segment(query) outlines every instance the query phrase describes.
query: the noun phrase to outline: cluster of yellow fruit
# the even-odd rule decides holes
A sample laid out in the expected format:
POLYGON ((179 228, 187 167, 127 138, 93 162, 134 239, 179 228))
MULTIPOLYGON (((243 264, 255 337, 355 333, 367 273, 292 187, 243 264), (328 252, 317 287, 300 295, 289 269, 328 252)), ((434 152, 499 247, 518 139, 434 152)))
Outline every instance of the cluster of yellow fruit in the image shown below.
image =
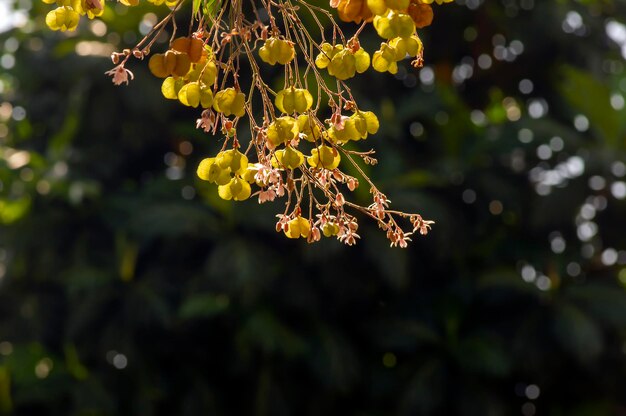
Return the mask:
POLYGON ((75 30, 78 25, 81 16, 87 15, 90 20, 103 14, 104 9, 100 0, 41 0, 47 4, 56 4, 57 8, 47 13, 45 20, 47 26, 52 30, 69 31, 75 30))
MULTIPOLYGON (((367 71, 371 66, 375 71, 397 73, 399 61, 411 57, 415 66, 422 64, 423 44, 415 31, 430 24, 433 16, 431 3, 444 4, 453 0, 330 0, 331 7, 337 8, 340 20, 371 23, 383 42, 372 55, 360 46, 358 37, 365 24, 348 41, 330 14, 302 0, 295 6, 289 1, 264 2, 246 15, 241 2, 222 2, 219 10, 211 9, 212 0, 147 0, 156 5, 166 4, 171 12, 145 36, 136 47, 111 55, 116 67, 108 72, 116 85, 126 83, 134 76, 125 66, 131 57, 142 59, 150 54, 150 50, 169 22, 175 31, 174 16, 186 1, 193 4, 192 24, 197 21, 197 28, 190 28, 188 36, 173 37, 166 52, 151 54, 148 66, 153 75, 162 79, 161 92, 165 98, 178 101, 185 106, 203 109, 197 125, 207 132, 223 132, 223 144, 216 156, 203 159, 197 169, 198 178, 216 185, 221 199, 242 201, 258 195, 259 204, 286 196, 285 209, 275 227, 289 238, 304 238, 311 242, 319 240, 321 236, 332 237, 352 246, 359 237, 357 219, 345 209, 354 209, 374 219, 386 233, 393 246, 405 247, 413 233, 426 234, 432 222, 424 221, 419 215, 388 210, 389 202, 353 159, 359 158, 366 163, 374 163, 373 150, 362 152, 344 146, 350 142, 362 141, 379 130, 379 120, 373 112, 359 108, 345 81, 367 71), (317 10, 332 21, 333 39, 317 44, 298 15, 301 6, 313 13, 317 10), (374 203, 365 207, 345 200, 342 189, 353 191, 360 184, 358 179, 343 172, 342 161, 347 161, 366 180, 374 203), (284 67, 284 88, 274 91, 263 79, 258 59, 266 64, 284 67), (240 141, 241 127, 239 123, 246 114, 250 132, 247 146, 240 141), (336 87, 328 87, 320 73, 321 68, 337 80, 336 87), (396 218, 408 219, 413 229, 407 232, 397 223, 396 218), (240 77, 241 63, 248 63, 251 77, 240 77), (318 86, 315 95, 308 89, 313 74, 318 86), (329 117, 323 121, 317 111, 327 111, 329 117), (259 9, 268 15, 265 20, 258 15, 259 9), (308 216, 302 212, 308 205, 308 216)), ((82 14, 92 18, 103 13, 105 0, 42 0, 47 3, 56 3, 58 8, 47 14, 46 23, 54 30, 75 30, 82 14)), ((140 0, 119 0, 124 5, 135 6, 140 0)), ((324 27, 315 17, 322 32, 324 27)))
POLYGON ((153 75, 164 79, 161 90, 165 98, 179 101, 184 105, 192 107, 212 108, 219 113, 229 116, 234 115, 239 118, 245 114, 245 95, 232 87, 217 91, 214 96, 212 89, 218 75, 218 69, 213 56, 211 48, 205 45, 200 39, 192 37, 182 37, 173 41, 169 50, 162 54, 153 54, 149 61, 149 68, 153 75))
POLYGON ((248 199, 251 194, 251 188, 250 184, 255 182, 254 177, 256 173, 252 165, 248 163, 248 158, 242 153, 236 149, 232 149, 219 152, 216 157, 203 159, 197 169, 197 175, 202 179, 214 183, 218 185, 218 194, 222 199, 240 201, 248 199))

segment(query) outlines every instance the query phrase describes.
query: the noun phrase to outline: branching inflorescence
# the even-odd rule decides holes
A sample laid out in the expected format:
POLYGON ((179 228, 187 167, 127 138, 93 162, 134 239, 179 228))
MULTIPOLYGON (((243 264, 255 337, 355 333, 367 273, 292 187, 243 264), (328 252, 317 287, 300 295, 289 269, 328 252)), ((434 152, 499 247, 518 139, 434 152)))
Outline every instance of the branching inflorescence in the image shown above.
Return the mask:
MULTIPOLYGON (((255 195, 261 203, 284 199, 284 211, 277 216, 276 230, 291 238, 305 238, 309 242, 320 241, 322 234, 353 246, 359 237, 357 219, 351 212, 359 211, 375 220, 386 233, 392 246, 406 247, 414 233, 427 234, 433 221, 424 220, 420 215, 390 210, 389 201, 364 172, 356 160, 375 165, 374 150, 360 152, 344 146, 349 142, 363 140, 380 129, 375 113, 359 107, 346 81, 372 67, 375 71, 397 73, 399 61, 410 58, 412 66, 421 67, 423 60, 423 45, 415 30, 429 25, 433 17, 431 3, 447 3, 453 0, 330 0, 342 21, 355 23, 359 26, 351 37, 347 37, 329 10, 301 0, 215 0, 192 0, 190 26, 187 36, 176 37, 175 15, 186 0, 147 0, 158 6, 164 3, 171 10, 135 47, 112 55, 115 66, 108 74, 116 85, 129 82, 134 76, 124 65, 132 58, 142 59, 150 55, 149 70, 163 81, 161 90, 164 97, 194 108, 202 108, 196 127, 224 138, 221 152, 200 162, 197 172, 200 179, 216 184, 219 196, 226 200, 243 201, 255 195), (373 202, 365 207, 344 198, 345 191, 354 191, 359 185, 359 179, 346 173, 342 166, 356 172, 369 188, 373 202), (358 36, 371 23, 383 41, 372 56, 361 47, 358 36), (274 66, 284 69, 283 89, 274 91, 262 77, 274 66), (150 54, 152 46, 169 25, 173 29, 168 51, 150 54), (318 41, 301 21, 305 12, 319 29, 318 41), (249 138, 245 144, 238 137, 238 133, 249 138), (399 224, 400 220, 408 221, 405 229, 399 224), (249 136, 240 133, 249 128, 249 136)), ((103 0, 43 0, 58 5, 46 17, 47 26, 55 30, 75 30, 82 14, 94 18, 103 14, 103 0)), ((125 6, 136 6, 140 0, 118 0, 125 6)))

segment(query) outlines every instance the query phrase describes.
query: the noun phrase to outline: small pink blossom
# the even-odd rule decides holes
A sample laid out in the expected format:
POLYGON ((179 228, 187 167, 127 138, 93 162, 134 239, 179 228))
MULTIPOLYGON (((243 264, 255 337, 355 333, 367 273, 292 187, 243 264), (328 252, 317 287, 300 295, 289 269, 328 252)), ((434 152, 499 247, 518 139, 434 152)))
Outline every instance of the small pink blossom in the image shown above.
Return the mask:
POLYGON ((269 201, 271 202, 275 200, 276 194, 274 190, 268 189, 269 190, 261 191, 259 193, 258 200, 259 204, 269 201))
POLYGON ((107 72, 104 74, 112 76, 112 82, 116 85, 120 85, 123 83, 129 84, 129 81, 128 77, 130 76, 130 80, 134 80, 134 74, 129 70, 124 67, 124 63, 122 63, 107 72))
POLYGON ((343 195, 344 194, 338 193, 335 198, 335 202, 338 207, 340 207, 344 205, 345 203, 345 199, 343 195))
POLYGON ((321 233, 318 227, 313 226, 311 229, 311 230, 307 239, 307 242, 310 243, 316 242, 320 240, 321 238, 321 233))
POLYGON ((204 132, 209 133, 215 124, 215 115, 212 110, 206 110, 202 111, 201 118, 197 119, 196 124, 196 128, 200 129, 201 128, 204 132))

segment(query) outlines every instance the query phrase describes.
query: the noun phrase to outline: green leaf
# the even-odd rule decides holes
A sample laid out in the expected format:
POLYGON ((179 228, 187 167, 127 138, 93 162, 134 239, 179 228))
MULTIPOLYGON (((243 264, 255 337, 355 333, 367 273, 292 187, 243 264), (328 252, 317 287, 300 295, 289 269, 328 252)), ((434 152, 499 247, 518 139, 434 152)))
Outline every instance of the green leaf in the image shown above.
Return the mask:
POLYGON ((194 16, 198 14, 202 1, 203 0, 193 0, 192 7, 192 13, 194 16))
POLYGON ((553 330, 557 340, 561 345, 564 350, 568 351, 582 362, 588 362, 599 356, 603 349, 603 343, 602 334, 595 322, 578 308, 570 304, 562 303, 557 305, 553 322, 553 330))
POLYGON ((219 9, 221 5, 221 0, 205 0, 204 12, 205 16, 214 17, 216 16, 216 13, 219 9))
POLYGON ((216 294, 205 294, 199 294, 189 297, 181 306, 178 313, 178 316, 183 319, 206 318, 218 315, 227 310, 230 304, 228 296, 221 294, 217 295, 216 294))
POLYGON ((618 141, 620 137, 620 115, 610 106, 611 92, 605 84, 595 79, 590 75, 575 68, 565 66, 561 71, 562 80, 560 84, 560 91, 563 96, 575 110, 579 111, 587 117, 593 129, 598 132, 608 145, 614 147, 618 145, 618 141))

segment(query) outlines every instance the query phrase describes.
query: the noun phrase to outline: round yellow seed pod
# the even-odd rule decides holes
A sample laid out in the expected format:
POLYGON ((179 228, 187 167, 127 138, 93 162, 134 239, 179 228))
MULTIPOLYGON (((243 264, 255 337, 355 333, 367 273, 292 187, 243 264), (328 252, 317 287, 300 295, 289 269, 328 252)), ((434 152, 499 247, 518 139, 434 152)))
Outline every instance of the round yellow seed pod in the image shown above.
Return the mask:
POLYGON ((238 177, 234 177, 229 184, 224 186, 229 187, 229 191, 232 198, 236 201, 240 201, 245 200, 249 198, 251 194, 251 187, 249 183, 238 177))
POLYGON ((217 111, 222 113, 226 116, 234 115, 241 118, 245 113, 245 95, 239 91, 239 93, 233 88, 231 87, 224 90, 217 92, 213 101, 213 108, 217 111))
POLYGON ((171 70, 166 69, 165 63, 164 54, 156 53, 151 56, 148 65, 149 69, 151 73, 155 76, 159 78, 165 78, 171 75, 171 70))
POLYGON ((326 238, 327 237, 336 236, 339 232, 340 228, 338 224, 329 222, 327 222, 322 228, 322 232, 326 238))
POLYGON ((300 166, 304 163, 304 155, 299 151, 289 146, 285 148, 283 153, 281 162, 284 168, 289 169, 294 169, 300 166))
POLYGON ((47 13, 45 20, 46 24, 50 29, 54 30, 67 31, 71 31, 75 30, 78 24, 80 19, 80 15, 73 8, 67 7, 59 7, 47 13))
POLYGON ((382 15, 386 13, 388 9, 388 7, 385 1, 386 0, 367 0, 367 4, 368 8, 372 11, 373 14, 378 15, 382 15))
POLYGON ((254 183, 256 182, 255 175, 257 174, 258 170, 253 163, 248 163, 248 165, 244 173, 241 175, 243 179, 249 183, 254 183))
POLYGON ((312 155, 307 158, 309 165, 316 168, 323 168, 327 169, 332 170, 337 168, 341 160, 339 153, 336 149, 330 146, 322 145, 311 150, 312 155))
POLYGON ((184 86, 184 82, 182 78, 175 78, 170 76, 166 78, 163 82, 161 87, 161 91, 164 97, 168 99, 177 100, 180 89, 184 86))
POLYGON ((259 55, 262 60, 272 65, 278 64, 285 65, 295 58, 295 50, 291 42, 274 37, 270 37, 265 42, 264 46, 259 49, 259 55))
POLYGON ((215 179, 211 180, 210 177, 210 173, 211 167, 214 163, 215 162, 215 158, 204 158, 200 163, 197 169, 197 176, 201 179, 207 181, 211 181, 211 182, 215 179))
POLYGON ((310 232, 310 225, 309 221, 300 216, 299 216, 287 222, 287 227, 284 231, 285 235, 289 238, 295 239, 300 237, 307 238, 310 232))
POLYGON ((361 73, 365 72, 369 68, 370 64, 370 55, 362 47, 354 53, 355 61, 355 66, 356 72, 361 73))
POLYGON ((177 95, 180 102, 186 106, 197 107, 201 104, 204 109, 210 107, 213 101, 213 96, 211 90, 205 87, 203 87, 197 82, 191 82, 181 87, 177 95))
POLYGON ((406 51, 408 55, 414 57, 422 53, 423 49, 423 44, 421 40, 418 36, 414 35, 410 36, 412 37, 406 38, 406 51))
POLYGON ((321 130, 319 126, 306 114, 301 114, 297 119, 300 136, 306 140, 312 142, 314 142, 321 137, 321 130))
POLYGON ((396 53, 395 49, 385 43, 383 43, 380 50, 376 51, 372 59, 372 66, 376 71, 381 72, 385 72, 387 71, 393 74, 397 73, 396 53))
POLYGON ((408 0, 385 0, 386 5, 390 8, 396 10, 405 10, 408 8, 410 1, 408 0))
POLYGON ((198 107, 200 103, 200 98, 201 94, 200 89, 200 85, 196 82, 192 82, 185 85, 179 90, 178 95, 178 100, 184 105, 194 107, 198 107))
POLYGON ((242 153, 236 149, 231 149, 224 151, 220 152, 216 157, 216 163, 223 169, 229 169, 230 172, 242 175, 244 174, 248 167, 248 158, 242 153))
MULTIPOLYGON (((189 71, 191 67, 191 61, 189 57, 186 53, 174 53, 174 60, 175 64, 171 72, 173 75, 181 77, 186 75, 189 71)), ((168 54, 174 52, 169 50, 166 54, 166 59, 167 61, 168 54)))
POLYGON ((392 25, 392 21, 389 17, 385 16, 376 16, 373 21, 373 24, 379 36, 385 39, 389 39, 397 37, 397 32, 396 28, 392 25))
POLYGON ((395 15, 395 20, 394 24, 397 28, 397 36, 404 38, 408 38, 412 36, 415 32, 415 24, 411 16, 405 13, 399 13, 395 15))
POLYGON ((333 56, 344 47, 340 45, 333 47, 330 43, 324 42, 321 46, 321 50, 317 57, 316 56, 315 62, 316 66, 321 69, 328 67, 333 56))
POLYGON ((294 112, 302 113, 311 108, 313 102, 313 98, 309 90, 292 87, 279 91, 275 99, 276 106, 281 112, 290 114, 294 112))
POLYGON ((191 69, 185 78, 189 81, 198 81, 202 83, 207 86, 211 86, 215 81, 217 77, 218 70, 216 64, 211 60, 206 60, 205 62, 201 62, 197 64, 192 65, 191 69))
POLYGON ((395 51, 394 56, 394 61, 399 61, 405 58, 407 54, 407 50, 409 46, 409 42, 411 38, 405 38, 397 37, 392 39, 388 42, 389 46, 395 51))
POLYGON ((344 128, 340 130, 335 128, 334 126, 329 129, 328 134, 330 138, 333 142, 345 143, 351 140, 359 140, 361 137, 361 133, 356 129, 354 117, 350 117, 344 121, 344 128))
MULTIPOLYGON (((231 179, 231 174, 230 170, 226 169, 222 169, 215 163, 211 168, 215 173, 215 178, 214 182, 218 185, 224 185, 229 183, 231 179)), ((209 174, 213 175, 213 172, 209 174)))
POLYGON ((281 144, 286 143, 294 139, 298 136, 299 132, 297 120, 289 116, 284 116, 278 118, 267 127, 267 138, 270 145, 275 147, 281 144))
POLYGON ((348 49, 344 49, 335 54, 332 59, 328 67, 329 74, 334 76, 340 80, 345 80, 351 78, 355 75, 356 69, 356 59, 354 55, 348 49))
POLYGON ((201 39, 186 37, 181 37, 174 40, 171 45, 171 48, 179 52, 187 54, 191 62, 195 63, 199 62, 203 55, 204 51, 204 43, 201 39))

